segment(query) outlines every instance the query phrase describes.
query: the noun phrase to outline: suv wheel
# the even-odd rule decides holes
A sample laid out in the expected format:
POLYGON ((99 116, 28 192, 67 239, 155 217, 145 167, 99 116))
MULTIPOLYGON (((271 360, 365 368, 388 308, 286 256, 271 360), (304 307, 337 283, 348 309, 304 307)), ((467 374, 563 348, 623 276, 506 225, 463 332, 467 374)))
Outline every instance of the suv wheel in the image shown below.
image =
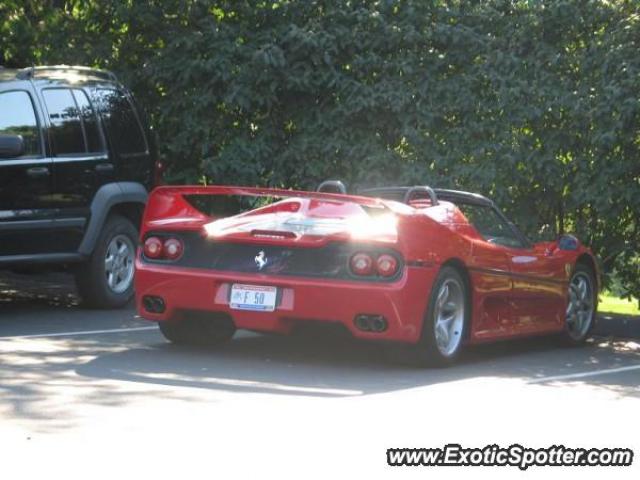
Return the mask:
POLYGON ((133 283, 136 249, 138 233, 134 225, 125 217, 118 215, 111 215, 105 223, 93 252, 89 260, 80 266, 76 273, 76 281, 79 292, 85 303, 89 306, 97 308, 118 308, 127 304, 133 296, 133 283))

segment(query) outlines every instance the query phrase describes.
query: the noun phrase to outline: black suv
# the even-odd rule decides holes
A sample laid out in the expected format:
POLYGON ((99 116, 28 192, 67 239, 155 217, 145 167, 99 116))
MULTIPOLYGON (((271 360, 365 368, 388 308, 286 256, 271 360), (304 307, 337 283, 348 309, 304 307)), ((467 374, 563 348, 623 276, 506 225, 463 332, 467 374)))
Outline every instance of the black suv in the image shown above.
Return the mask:
POLYGON ((56 268, 71 268, 75 273, 79 292, 88 305, 106 308, 124 306, 132 296, 137 231, 149 191, 155 183, 159 165, 153 135, 146 119, 132 97, 111 72, 80 67, 57 66, 11 70, 0 68, 0 269, 27 271, 56 268))

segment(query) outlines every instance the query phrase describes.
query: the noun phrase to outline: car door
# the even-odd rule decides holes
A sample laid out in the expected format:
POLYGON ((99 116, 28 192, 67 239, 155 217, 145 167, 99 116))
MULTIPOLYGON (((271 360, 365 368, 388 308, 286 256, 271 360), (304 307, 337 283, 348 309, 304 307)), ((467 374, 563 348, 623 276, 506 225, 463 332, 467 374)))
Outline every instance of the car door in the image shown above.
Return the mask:
POLYGON ((47 131, 53 170, 52 203, 58 209, 55 222, 55 230, 65 251, 77 251, 90 215, 90 206, 97 189, 106 182, 113 181, 115 168, 109 159, 96 114, 85 91, 79 87, 72 88, 56 86, 43 88, 40 92, 46 115, 47 131))
POLYGON ((475 335, 479 338, 488 338, 507 337, 513 335, 517 330, 511 305, 513 285, 510 266, 510 259, 505 248, 501 245, 494 242, 496 224, 495 217, 489 205, 456 201, 456 204, 466 219, 465 227, 471 226, 468 236, 475 239, 471 245, 471 254, 468 261, 474 292, 474 309, 475 335))
POLYGON ((476 213, 474 223, 486 242, 501 250, 506 256, 512 284, 510 299, 510 308, 514 329, 513 333, 528 333, 551 330, 563 323, 565 292, 564 272, 565 264, 557 258, 547 255, 544 251, 536 249, 498 209, 492 206, 482 206, 482 215, 476 213))
POLYGON ((517 249, 513 248, 508 249, 508 253, 513 282, 512 307, 519 331, 524 333, 549 331, 559 328, 563 325, 566 312, 566 262, 559 256, 551 256, 545 250, 536 249, 532 244, 526 247, 517 249))
POLYGON ((536 249, 498 209, 491 205, 467 205, 461 204, 460 208, 464 214, 480 235, 485 245, 480 244, 474 247, 474 251, 484 252, 484 258, 478 260, 484 263, 486 271, 496 271, 494 263, 499 262, 500 270, 508 272, 511 285, 509 296, 509 321, 503 321, 498 332, 491 332, 494 334, 503 332, 508 335, 548 331, 556 329, 562 324, 565 306, 564 263, 557 257, 551 257, 542 250, 536 249))
POLYGON ((41 132, 42 118, 38 115, 37 101, 30 83, 25 82, 18 82, 5 86, 0 92, 0 135, 22 135, 24 146, 23 154, 16 157, 0 158, 0 261, 16 255, 36 255, 56 252, 58 247, 50 236, 55 210, 51 200, 52 183, 51 168, 51 160, 45 156, 45 147, 41 132))

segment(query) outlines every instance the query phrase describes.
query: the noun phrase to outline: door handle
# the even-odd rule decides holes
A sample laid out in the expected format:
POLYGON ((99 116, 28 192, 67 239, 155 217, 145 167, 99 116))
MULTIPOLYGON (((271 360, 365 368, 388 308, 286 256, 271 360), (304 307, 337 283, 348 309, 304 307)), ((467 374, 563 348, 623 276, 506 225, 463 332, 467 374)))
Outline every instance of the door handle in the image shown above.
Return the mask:
POLYGON ((101 163, 95 166, 95 170, 99 173, 110 173, 114 171, 114 165, 111 163, 101 163))
POLYGON ((49 176, 50 172, 48 167, 32 167, 27 170, 27 174, 29 177, 36 178, 40 178, 44 177, 49 176))

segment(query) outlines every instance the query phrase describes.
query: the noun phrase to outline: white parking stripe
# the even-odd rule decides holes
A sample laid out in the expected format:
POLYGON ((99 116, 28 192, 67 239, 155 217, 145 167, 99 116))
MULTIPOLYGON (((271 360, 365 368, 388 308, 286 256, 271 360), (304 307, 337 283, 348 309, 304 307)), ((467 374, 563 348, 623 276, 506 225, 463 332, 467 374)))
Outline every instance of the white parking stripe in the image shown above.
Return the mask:
POLYGON ((538 378, 530 381, 527 383, 540 383, 561 380, 566 380, 596 376, 610 374, 625 372, 629 371, 640 370, 640 365, 628 366, 615 368, 596 370, 592 371, 561 375, 538 378))
POLYGON ((96 334, 107 334, 128 332, 152 330, 157 330, 157 327, 153 326, 146 327, 138 327, 115 329, 69 332, 61 332, 29 335, 7 336, 0 336, 0 340, 7 339, 17 339, 40 338, 60 337, 71 336, 93 335, 96 334))

